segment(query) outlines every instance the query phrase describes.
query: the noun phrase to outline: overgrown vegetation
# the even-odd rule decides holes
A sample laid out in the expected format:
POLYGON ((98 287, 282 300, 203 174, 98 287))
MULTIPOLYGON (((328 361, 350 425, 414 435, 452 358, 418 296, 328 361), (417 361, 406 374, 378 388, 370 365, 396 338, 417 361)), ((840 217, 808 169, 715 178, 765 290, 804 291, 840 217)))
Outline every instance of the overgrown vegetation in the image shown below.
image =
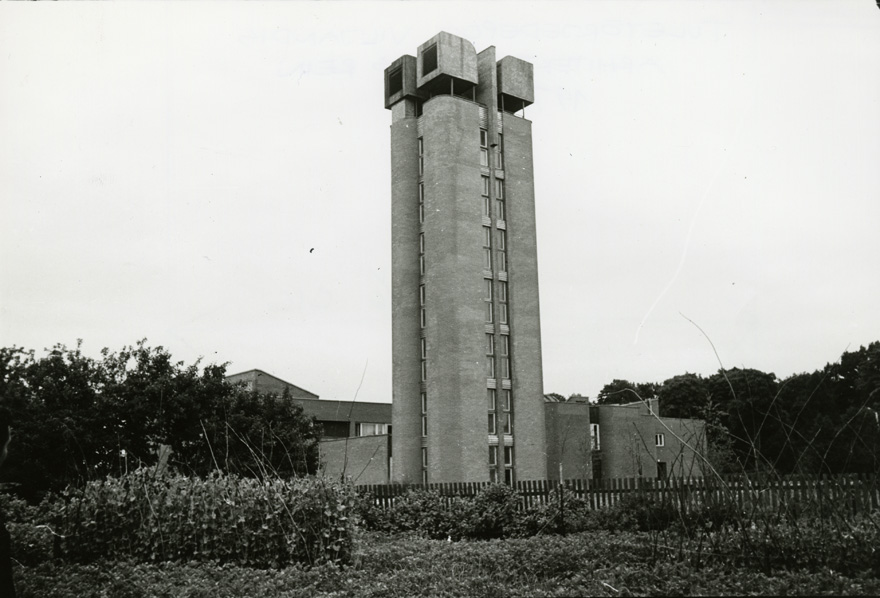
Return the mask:
POLYGON ((194 476, 217 470, 258 478, 274 473, 284 477, 315 472, 318 432, 311 418, 285 396, 258 395, 225 381, 225 366, 176 363, 163 347, 151 348, 143 341, 114 353, 105 348, 99 361, 85 356, 80 349, 56 345, 42 357, 18 347, 0 349, 0 401, 14 413, 14 444, 0 474, 1 481, 14 484, 18 493, 34 501, 47 492, 59 492, 69 485, 80 486, 85 483, 157 463, 162 445, 171 448, 169 463, 178 470, 194 476))
POLYGON ((342 567, 330 564, 309 568, 294 566, 278 570, 261 570, 233 565, 149 564, 126 561, 105 561, 82 566, 47 563, 17 572, 18 590, 22 598, 234 598, 270 596, 274 598, 353 597, 408 598, 412 596, 451 597, 476 596, 512 597, 666 595, 870 595, 880 594, 880 579, 851 576, 826 568, 814 572, 781 570, 770 575, 744 567, 711 564, 695 567, 672 556, 654 557, 648 534, 629 532, 594 532, 565 536, 548 536, 479 542, 450 542, 410 536, 369 535, 359 542, 352 566, 342 567))
POLYGON ((355 499, 353 487, 317 477, 259 480, 216 472, 204 478, 159 474, 154 468, 137 470, 118 478, 111 477, 45 500, 39 507, 28 507, 25 502, 7 499, 5 504, 16 559, 29 565, 54 559, 66 562, 87 563, 112 555, 117 559, 130 559, 137 562, 191 562, 228 563, 259 568, 282 567, 296 563, 349 562, 352 551, 354 527, 352 516, 355 499))

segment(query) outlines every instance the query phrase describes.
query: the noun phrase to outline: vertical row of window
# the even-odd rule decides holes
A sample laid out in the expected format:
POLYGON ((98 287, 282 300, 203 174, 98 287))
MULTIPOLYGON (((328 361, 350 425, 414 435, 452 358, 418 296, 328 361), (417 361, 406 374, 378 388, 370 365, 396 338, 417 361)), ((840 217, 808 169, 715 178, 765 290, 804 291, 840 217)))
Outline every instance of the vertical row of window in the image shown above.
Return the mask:
MULTIPOLYGON (((489 168, 489 154, 488 131, 484 129, 480 129, 480 166, 489 168)), ((504 166, 503 153, 503 137, 500 132, 497 136, 497 143, 492 146, 494 151, 495 161, 494 168, 503 170, 504 166)))
POLYGON ((498 322, 501 324, 509 324, 508 311, 508 290, 506 281, 494 281, 490 278, 484 278, 484 287, 485 323, 490 324, 495 323, 494 296, 493 290, 497 284, 498 294, 498 322))
MULTIPOLYGON (((481 180, 484 223, 482 242, 483 255, 485 320, 486 324, 508 324, 508 284, 500 273, 506 273, 508 268, 507 260, 506 213, 504 179, 492 176, 489 161, 490 148, 488 131, 480 129, 480 166, 484 169, 481 180), (496 224, 485 227, 486 221, 496 224)), ((496 436, 503 435, 508 439, 500 444, 503 448, 504 481, 510 484, 513 480, 513 456, 512 435, 511 390, 507 388, 511 374, 509 336, 505 331, 487 332, 485 336, 486 376, 489 380, 487 391, 488 401, 488 433, 490 437, 489 454, 490 481, 500 482, 499 444, 496 436), (498 378, 508 382, 497 385, 498 378), (501 409, 497 406, 500 392, 501 409)), ((503 169, 502 137, 499 132, 496 143, 491 145, 494 155, 494 167, 499 170, 503 169)))
MULTIPOLYGON (((499 272, 507 272, 506 251, 506 231, 502 229, 496 229, 496 244, 495 251, 497 258, 496 267, 499 272)), ((489 271, 493 270, 492 233, 492 229, 488 226, 484 226, 483 243, 483 251, 484 255, 483 266, 484 270, 489 271)))
MULTIPOLYGON (((497 394, 498 390, 489 388, 491 389, 487 389, 488 407, 489 416, 488 417, 488 433, 493 436, 498 434, 497 423, 498 417, 497 394)), ((507 389, 501 390, 502 410, 504 412, 502 433, 506 435, 512 435, 513 432, 512 427, 511 402, 511 390, 507 389)))
MULTIPOLYGON (((504 180, 496 177, 495 182, 495 217, 497 221, 506 221, 506 212, 504 200, 504 180)), ((491 206, 490 191, 490 177, 482 174, 481 181, 481 192, 483 199, 483 216, 487 217, 491 217, 490 210, 491 206)))
MULTIPOLYGON (((418 255, 420 281, 418 290, 419 296, 420 354, 420 386, 421 436, 426 439, 428 433, 427 414, 427 394, 426 390, 427 374, 427 341, 425 336, 426 318, 425 255, 425 240, 424 229, 425 213, 424 168, 424 146, 423 137, 418 137, 418 169, 419 175, 418 192, 419 243, 418 255)), ((428 462, 427 447, 422 445, 421 450, 422 482, 428 484, 428 462)))
MULTIPOLYGON (((421 412, 421 431, 423 439, 427 437, 427 396, 425 391, 420 392, 421 412)), ((428 484, 428 464, 427 447, 421 447, 422 465, 422 480, 423 484, 428 484)))
MULTIPOLYGON (((504 463, 504 482, 510 485, 513 481, 513 456, 514 446, 503 446, 504 463)), ((494 483, 499 481, 498 467, 499 469, 498 451, 499 447, 496 445, 489 445, 489 452, 490 481, 494 483)))

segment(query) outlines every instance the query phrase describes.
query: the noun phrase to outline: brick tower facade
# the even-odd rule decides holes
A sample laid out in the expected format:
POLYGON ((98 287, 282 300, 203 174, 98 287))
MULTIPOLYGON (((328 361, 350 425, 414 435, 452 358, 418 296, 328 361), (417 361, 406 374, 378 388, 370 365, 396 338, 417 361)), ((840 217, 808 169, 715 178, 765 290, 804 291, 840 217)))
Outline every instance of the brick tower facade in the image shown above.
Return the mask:
POLYGON ((533 66, 512 56, 496 61, 494 46, 477 54, 472 43, 443 31, 420 46, 416 56, 404 55, 385 69, 385 107, 391 110, 393 377, 393 480, 402 483, 546 479, 545 433, 540 332, 531 122, 523 117, 525 107, 533 102, 533 66))

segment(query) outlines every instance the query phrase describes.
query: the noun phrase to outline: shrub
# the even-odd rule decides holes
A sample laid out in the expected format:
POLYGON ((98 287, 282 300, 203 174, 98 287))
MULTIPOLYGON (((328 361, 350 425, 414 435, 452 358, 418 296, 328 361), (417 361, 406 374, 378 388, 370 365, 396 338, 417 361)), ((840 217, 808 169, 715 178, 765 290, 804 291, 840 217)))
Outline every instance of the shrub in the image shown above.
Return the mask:
POLYGON ((56 502, 50 514, 50 523, 63 538, 59 543, 60 556, 70 561, 89 562, 108 555, 145 562, 174 561, 213 561, 259 567, 282 566, 292 563, 347 562, 351 556, 352 544, 354 493, 350 487, 318 478, 273 479, 263 481, 216 473, 203 479, 172 475, 156 475, 155 470, 141 469, 125 476, 88 484, 83 489, 72 491, 56 502))
POLYGON ((494 484, 484 488, 473 497, 445 496, 434 490, 411 489, 396 499, 393 508, 384 510, 377 506, 371 495, 361 496, 358 501, 358 513, 368 529, 393 533, 416 532, 432 539, 485 539, 507 537, 515 526, 518 516, 517 511, 520 501, 518 493, 506 485, 494 484))
POLYGON ((463 521, 459 532, 462 537, 481 539, 498 538, 509 536, 517 520, 520 495, 514 490, 505 484, 494 484, 484 488, 471 500, 466 503, 467 518, 463 521))
POLYGON ((631 493, 623 496, 618 502, 608 509, 610 516, 616 521, 615 529, 620 529, 634 531, 655 531, 667 529, 670 525, 679 520, 679 512, 671 503, 659 501, 645 493, 631 493))

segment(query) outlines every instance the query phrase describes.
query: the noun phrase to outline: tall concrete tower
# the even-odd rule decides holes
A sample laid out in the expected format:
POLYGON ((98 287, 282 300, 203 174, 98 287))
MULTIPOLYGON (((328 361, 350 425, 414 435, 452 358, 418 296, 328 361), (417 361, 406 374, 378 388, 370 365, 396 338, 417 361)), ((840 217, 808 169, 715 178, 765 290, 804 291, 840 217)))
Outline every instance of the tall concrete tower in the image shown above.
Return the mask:
POLYGON ((404 54, 385 70, 385 107, 391 110, 393 377, 393 480, 404 483, 437 482, 507 481, 546 478, 545 435, 539 309, 531 122, 523 118, 524 108, 533 102, 533 64, 508 56, 497 62, 494 46, 477 53, 470 42, 443 31, 420 46, 415 57, 404 54))

